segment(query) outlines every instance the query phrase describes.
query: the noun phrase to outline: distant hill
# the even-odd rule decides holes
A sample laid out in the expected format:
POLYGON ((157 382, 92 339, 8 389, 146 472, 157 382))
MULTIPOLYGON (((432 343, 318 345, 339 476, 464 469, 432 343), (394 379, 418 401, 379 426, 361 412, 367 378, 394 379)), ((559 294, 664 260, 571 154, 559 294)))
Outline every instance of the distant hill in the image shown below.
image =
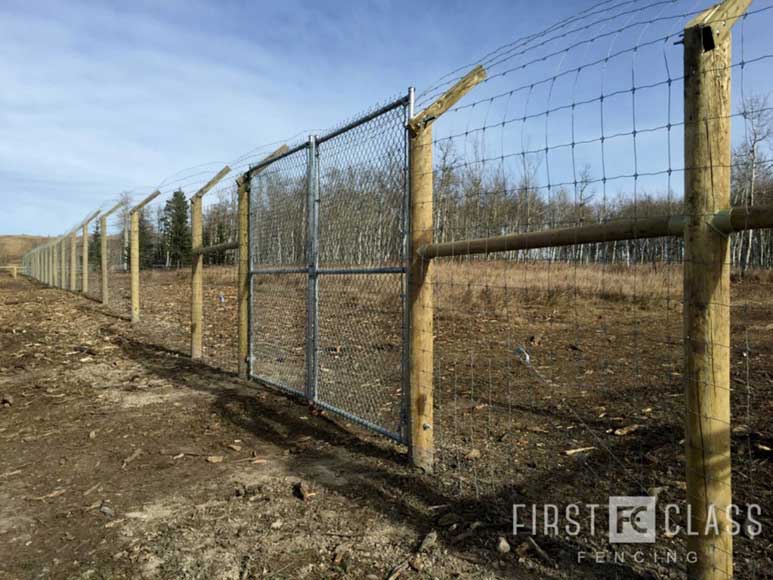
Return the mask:
POLYGON ((27 252, 33 248, 48 241, 49 237, 21 235, 7 236, 0 235, 0 266, 10 264, 20 263, 22 256, 27 252))

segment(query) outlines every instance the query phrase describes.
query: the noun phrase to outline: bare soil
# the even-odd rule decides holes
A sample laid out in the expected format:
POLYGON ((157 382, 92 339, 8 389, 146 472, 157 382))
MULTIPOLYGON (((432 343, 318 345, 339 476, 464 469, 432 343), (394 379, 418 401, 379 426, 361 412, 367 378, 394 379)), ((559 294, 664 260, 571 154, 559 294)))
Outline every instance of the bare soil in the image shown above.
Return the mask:
MULTIPOLYGON (((578 551, 610 550, 606 538, 535 535, 532 541, 511 535, 513 503, 606 503, 607 496, 656 492, 667 501, 684 501, 683 415, 680 383, 680 306, 678 296, 592 298, 570 293, 549 296, 535 288, 516 289, 505 281, 439 279, 436 351, 437 472, 430 476, 408 467, 403 448, 226 371, 187 360, 185 352, 185 276, 149 277, 148 288, 164 302, 137 327, 90 299, 23 280, 0 277, 0 399, 0 502, 0 578, 616 578, 678 578, 684 575, 684 564, 577 561, 578 551), (515 353, 520 346, 531 355, 529 366, 515 353), (167 328, 154 323, 155 315, 172 319, 167 328), (512 550, 499 552, 500 538, 505 538, 512 550), (569 456, 565 452, 584 447, 594 449, 569 456)), ((769 281, 759 280, 734 286, 733 349, 733 452, 736 501, 762 504, 763 536, 736 539, 738 578, 767 578, 771 569, 771 478, 773 355, 769 281)), ((209 284, 210 314, 221 304, 223 320, 208 318, 210 347, 229 353, 233 341, 230 285, 209 284)), ((662 539, 655 550, 685 551, 683 538, 662 539)), ((378 343, 394 340, 375 329, 367 336, 378 343)), ((370 295, 365 310, 378 311, 380 302, 370 295)), ((344 306, 337 316, 350 320, 344 306)))

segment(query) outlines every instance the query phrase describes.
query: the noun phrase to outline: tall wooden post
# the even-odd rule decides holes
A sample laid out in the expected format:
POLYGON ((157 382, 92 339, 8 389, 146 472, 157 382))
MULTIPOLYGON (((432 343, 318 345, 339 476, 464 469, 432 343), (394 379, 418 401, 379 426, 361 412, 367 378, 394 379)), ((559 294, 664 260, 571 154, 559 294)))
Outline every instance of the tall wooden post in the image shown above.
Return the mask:
POLYGON ((733 543, 727 510, 732 502, 731 473, 730 352, 730 258, 728 237, 710 226, 711 215, 730 205, 731 149, 730 119, 731 111, 731 26, 748 6, 750 0, 729 0, 704 12, 687 25, 684 36, 685 200, 687 223, 685 228, 684 297, 684 327, 686 414, 687 497, 691 515, 691 527, 698 534, 688 537, 688 549, 696 555, 695 562, 688 565, 688 578, 695 580, 731 579, 733 572, 733 543), (718 530, 706 526, 708 521, 716 521, 718 530))
POLYGON ((432 127, 428 124, 410 132, 410 163, 409 167, 411 228, 410 233, 411 259, 409 271, 410 288, 409 293, 410 324, 409 345, 410 419, 410 451, 413 464, 427 471, 432 471, 434 460, 433 384, 434 338, 433 307, 433 293, 431 272, 432 260, 425 260, 417 251, 420 247, 433 242, 433 202, 432 127))
POLYGON ((191 197, 191 224, 192 272, 191 281, 192 287, 191 310, 191 359, 198 359, 202 358, 203 344, 203 275, 204 255, 201 251, 203 242, 203 197, 226 175, 232 170, 226 165, 191 197))
POLYGON ((77 233, 72 233, 70 237, 70 250, 69 265, 70 269, 69 289, 74 292, 77 291, 77 233))
POLYGON ((102 216, 100 219, 100 264, 101 286, 101 300, 103 305, 109 305, 108 254, 107 223, 107 216, 102 216))
POLYGON ((60 266, 59 287, 62 289, 66 289, 68 286, 67 273, 67 237, 63 237, 60 241, 59 256, 60 261, 59 268, 60 266))
POLYGON ((131 320, 134 324, 140 320, 140 256, 139 233, 139 210, 133 210, 130 215, 130 255, 131 287, 131 320))
POLYGON ((89 224, 87 223, 82 226, 82 278, 81 291, 83 294, 87 294, 89 289, 89 224))
MULTIPOLYGON (((131 320, 134 324, 140 320, 140 270, 141 254, 139 234, 140 213, 144 208, 161 194, 161 190, 156 190, 141 201, 130 210, 130 238, 129 242, 130 250, 131 292, 131 320)), ((116 209, 122 204, 118 204, 114 209, 116 209)))
POLYGON ((57 239, 53 246, 53 259, 52 263, 53 273, 53 287, 59 287, 59 282, 61 270, 60 257, 60 243, 57 239))
MULTIPOLYGON (((434 455, 433 382, 434 340, 432 270, 432 262, 421 255, 421 248, 433 242, 433 185, 432 124, 467 93, 486 78, 486 70, 481 66, 476 66, 429 106, 408 121, 409 149, 410 227, 409 302, 410 321, 408 370, 409 378, 409 443, 411 459, 414 465, 428 471, 433 469, 434 455)), ((411 110, 413 105, 411 91, 411 110)))
POLYGON ((250 366, 248 362, 249 352, 249 258, 249 230, 250 178, 246 174, 237 179, 238 191, 238 230, 239 252, 238 287, 238 363, 239 375, 243 378, 248 378, 250 366))
MULTIPOLYGON (((192 274, 191 279, 192 289, 191 312, 191 359, 200 359, 202 355, 203 341, 203 270, 204 254, 194 252, 192 256, 192 274)), ((203 202, 201 196, 194 196, 191 200, 191 231, 192 249, 200 248, 203 242, 202 207, 203 202)))

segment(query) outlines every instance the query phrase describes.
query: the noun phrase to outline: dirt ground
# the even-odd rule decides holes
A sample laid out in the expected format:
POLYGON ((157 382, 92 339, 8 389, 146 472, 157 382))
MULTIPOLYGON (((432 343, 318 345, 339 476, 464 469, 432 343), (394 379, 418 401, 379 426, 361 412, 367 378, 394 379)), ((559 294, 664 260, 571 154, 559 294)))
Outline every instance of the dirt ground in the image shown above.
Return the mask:
POLYGON ((417 555, 422 540, 435 528, 434 518, 450 509, 429 478, 407 467, 402 454, 385 442, 351 432, 295 402, 241 382, 231 375, 192 363, 175 353, 136 341, 129 324, 84 298, 19 279, 0 278, 1 393, 6 402, 0 410, 0 545, 0 578, 384 578, 394 569, 407 576, 493 578, 514 561, 497 559, 495 550, 448 545, 443 537, 417 555))
MULTIPOLYGON (((512 535, 512 503, 604 503, 608 495, 655 493, 672 501, 684 501, 678 298, 659 296, 654 301, 594 300, 575 295, 543 296, 535 289, 498 293, 480 276, 471 283, 438 279, 436 402, 438 464, 435 476, 409 468, 402 448, 223 371, 189 361, 158 331, 154 337, 91 300, 29 281, 0 278, 0 434, 0 578, 581 578, 678 578, 685 566, 577 561, 578 551, 609 548, 605 539, 512 535), (512 355, 520 346, 530 353, 530 366, 512 355), (590 451, 567 455, 566 451, 588 447, 590 451)), ((734 316, 734 480, 738 501, 763 505, 763 536, 736 540, 738 578, 767 578, 771 572, 771 392, 773 388, 773 350, 769 282, 737 287, 734 316)), ((671 548, 682 554, 684 542, 674 537, 671 548)))

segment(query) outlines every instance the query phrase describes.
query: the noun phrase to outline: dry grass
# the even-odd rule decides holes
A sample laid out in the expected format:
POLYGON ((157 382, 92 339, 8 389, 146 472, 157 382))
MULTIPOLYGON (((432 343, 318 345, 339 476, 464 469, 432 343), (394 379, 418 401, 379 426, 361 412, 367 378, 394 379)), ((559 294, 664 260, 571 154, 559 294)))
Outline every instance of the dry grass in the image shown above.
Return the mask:
POLYGON ((478 303, 494 307, 510 297, 518 297, 540 302, 558 302, 568 299, 580 298, 596 301, 620 301, 643 305, 680 300, 682 293, 682 265, 636 266, 632 267, 583 265, 579 266, 562 263, 519 263, 500 261, 474 261, 460 262, 438 261, 435 266, 435 284, 440 307, 452 305, 445 302, 467 305, 478 303))
POLYGON ((19 235, 17 236, 0 236, 0 266, 8 264, 20 263, 25 253, 49 240, 47 237, 35 236, 19 235))

